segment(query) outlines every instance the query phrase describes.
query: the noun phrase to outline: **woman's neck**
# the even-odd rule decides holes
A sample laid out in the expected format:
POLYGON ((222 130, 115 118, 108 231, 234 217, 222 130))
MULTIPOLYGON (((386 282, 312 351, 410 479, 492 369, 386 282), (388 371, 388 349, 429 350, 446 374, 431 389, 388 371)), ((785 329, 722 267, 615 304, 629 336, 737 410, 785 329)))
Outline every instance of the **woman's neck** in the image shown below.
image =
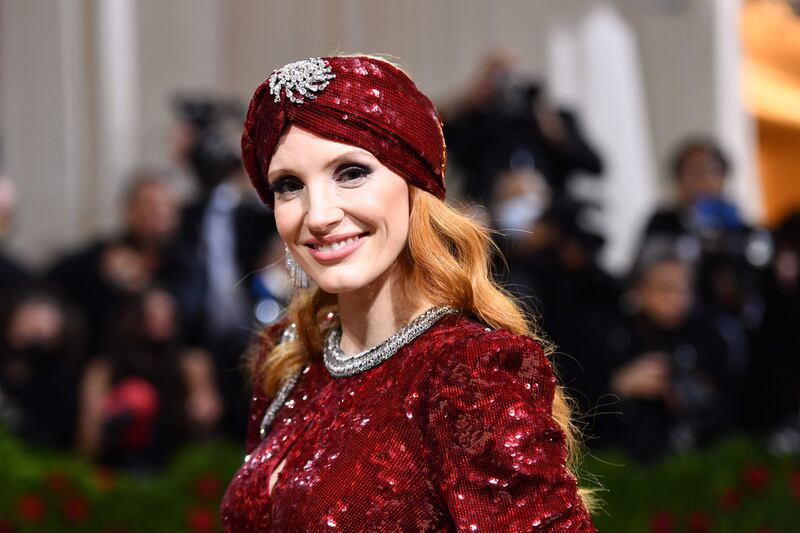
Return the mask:
POLYGON ((381 343, 427 309, 434 305, 419 295, 409 295, 407 289, 410 285, 400 274, 398 267, 360 290, 338 294, 338 311, 342 329, 341 348, 344 354, 351 355, 362 351, 381 343))

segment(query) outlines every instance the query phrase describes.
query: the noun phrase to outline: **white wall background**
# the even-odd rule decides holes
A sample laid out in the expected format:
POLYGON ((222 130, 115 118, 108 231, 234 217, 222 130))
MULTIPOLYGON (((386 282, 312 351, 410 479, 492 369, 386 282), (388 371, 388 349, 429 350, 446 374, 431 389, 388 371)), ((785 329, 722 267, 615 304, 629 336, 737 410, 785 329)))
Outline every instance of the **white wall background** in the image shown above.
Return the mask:
POLYGON ((749 217, 758 217, 757 186, 752 170, 751 129, 740 105, 736 16, 740 0, 479 0, 293 0, 0 0, 0 116, 5 170, 21 187, 21 205, 12 247, 33 263, 46 261, 54 252, 113 226, 118 217, 117 198, 129 170, 136 164, 165 164, 171 119, 168 104, 175 91, 200 89, 245 99, 272 69, 299 58, 342 52, 386 53, 399 57, 423 90, 442 103, 468 84, 481 58, 495 46, 516 49, 526 70, 549 79, 555 99, 578 108, 590 137, 604 153, 608 164, 607 180, 588 192, 608 203, 601 223, 611 239, 605 262, 614 269, 624 267, 633 236, 651 205, 669 192, 662 163, 676 140, 689 131, 715 134, 733 151, 737 170, 731 189, 749 217))

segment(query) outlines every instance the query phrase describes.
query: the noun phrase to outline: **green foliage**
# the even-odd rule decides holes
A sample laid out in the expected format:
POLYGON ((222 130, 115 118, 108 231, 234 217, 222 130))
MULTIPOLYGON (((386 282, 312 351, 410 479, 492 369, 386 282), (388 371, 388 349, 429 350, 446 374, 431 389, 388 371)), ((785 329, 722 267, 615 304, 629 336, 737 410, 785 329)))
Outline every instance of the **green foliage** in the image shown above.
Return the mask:
POLYGON ((670 457, 655 465, 643 466, 628 461, 621 455, 608 454, 586 458, 585 470, 592 473, 604 488, 600 495, 605 504, 594 519, 599 531, 628 532, 796 532, 800 521, 800 458, 795 456, 775 456, 768 453, 752 440, 738 437, 726 440, 710 448, 670 457))
MULTIPOLYGON (((105 471, 69 455, 31 448, 0 431, 0 455, 3 467, 0 471, 0 533, 11 531, 22 533, 74 531, 89 532, 191 532, 200 533, 221 531, 218 516, 219 501, 229 480, 240 465, 243 453, 239 447, 223 443, 203 444, 184 450, 166 471, 155 477, 141 478, 128 474, 105 471)), ((800 519, 800 458, 771 456, 753 441, 742 437, 725 441, 712 448, 669 458, 654 466, 639 466, 614 453, 587 457, 584 467, 604 488, 599 494, 605 503, 594 519, 601 532, 795 532, 800 519)))
POLYGON ((11 531, 22 533, 74 531, 87 532, 209 532, 221 531, 218 516, 219 503, 228 481, 241 463, 242 450, 238 447, 223 443, 210 443, 187 449, 177 456, 170 467, 158 476, 145 478, 101 469, 68 455, 29 447, 0 431, 0 456, 4 465, 0 472, 0 532, 11 531))

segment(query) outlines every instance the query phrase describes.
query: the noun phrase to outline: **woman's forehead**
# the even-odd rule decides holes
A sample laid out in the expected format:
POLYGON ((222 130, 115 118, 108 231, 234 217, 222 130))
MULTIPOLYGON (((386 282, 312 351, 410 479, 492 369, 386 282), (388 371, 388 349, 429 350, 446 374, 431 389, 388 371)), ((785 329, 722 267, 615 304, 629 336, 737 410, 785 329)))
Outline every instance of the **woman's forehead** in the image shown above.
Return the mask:
POLYGON ((273 156, 270 162, 270 172, 277 168, 287 165, 313 162, 331 158, 347 153, 357 154, 375 159, 375 156, 368 151, 357 146, 344 143, 326 138, 304 128, 294 125, 290 125, 280 138, 273 156))
POLYGON ((282 134, 279 139, 276 146, 275 155, 278 155, 282 148, 288 145, 290 146, 299 144, 302 145, 317 144, 321 146, 334 146, 339 145, 346 146, 345 144, 323 137, 316 133, 295 124, 290 124, 282 134))

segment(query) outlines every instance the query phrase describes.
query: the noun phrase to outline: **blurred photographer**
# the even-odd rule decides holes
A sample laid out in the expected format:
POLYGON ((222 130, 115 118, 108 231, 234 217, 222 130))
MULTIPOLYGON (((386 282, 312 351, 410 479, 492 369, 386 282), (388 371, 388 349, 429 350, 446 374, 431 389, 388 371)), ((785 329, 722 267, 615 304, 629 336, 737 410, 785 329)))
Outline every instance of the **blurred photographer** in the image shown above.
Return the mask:
POLYGON ((87 322, 88 350, 90 356, 96 355, 105 336, 113 327, 126 300, 137 296, 154 283, 158 283, 168 288, 178 300, 179 314, 188 313, 193 309, 192 295, 196 292, 197 268, 189 251, 178 239, 180 216, 177 198, 173 189, 157 172, 142 170, 135 174, 123 198, 122 207, 124 225, 120 232, 99 239, 58 259, 51 268, 48 276, 82 311, 87 322))
POLYGON ((533 165, 544 178, 556 199, 566 196, 567 181, 577 172, 599 175, 602 171, 602 160, 586 140, 574 114, 551 103, 546 96, 543 85, 520 75, 516 56, 499 50, 488 57, 477 80, 466 94, 443 113, 449 153, 462 172, 464 193, 472 199, 487 205, 494 185, 494 177, 504 170, 519 166, 522 160, 533 165))
POLYGON ((0 423, 13 433, 36 444, 69 449, 73 444, 77 405, 77 386, 82 355, 80 324, 57 297, 43 287, 32 287, 19 293, 8 303, 6 312, 0 315, 0 423))
POLYGON ((712 324, 725 341, 730 354, 729 370, 740 386, 755 346, 755 337, 760 327, 764 309, 761 287, 761 278, 772 254, 772 240, 765 230, 745 224, 736 206, 726 198, 724 190, 731 171, 731 164, 727 155, 717 143, 708 137, 689 136, 676 147, 670 163, 670 169, 676 188, 673 202, 658 209, 650 218, 643 233, 642 247, 646 247, 652 239, 675 239, 686 254, 692 255, 695 262, 696 307, 712 324))
MULTIPOLYGON (((509 231, 513 225, 505 223, 502 230, 503 235, 495 237, 508 261, 507 265, 497 263, 495 272, 509 272, 505 285, 535 310, 535 318, 558 348, 552 359, 564 384, 585 413, 593 413, 606 390, 602 362, 597 354, 598 338, 602 339, 610 316, 614 315, 622 290, 621 284, 601 268, 598 257, 605 240, 593 230, 586 215, 594 206, 562 199, 560 203, 548 205, 543 212, 528 208, 525 212, 528 216, 537 215, 535 222, 522 216, 509 217, 525 231, 509 231)), ((511 189, 519 192, 512 198, 531 197, 531 187, 515 187, 511 189)), ((502 205, 515 205, 503 195, 498 197, 502 205)), ((545 202, 545 197, 539 196, 538 206, 545 202)), ((521 177, 517 176, 511 183, 516 183, 521 177)), ((525 201, 530 206, 535 204, 529 200, 525 201)))
POLYGON ((608 439, 605 443, 624 447, 633 458, 643 461, 654 461, 667 452, 685 450, 712 438, 731 426, 735 414, 730 395, 728 368, 729 353, 724 342, 711 325, 691 312, 694 298, 690 265, 674 249, 673 243, 666 241, 652 242, 640 258, 632 279, 630 307, 621 315, 618 323, 607 330, 605 341, 605 357, 608 370, 608 389, 621 400, 613 409, 620 412, 619 417, 605 416, 598 420, 601 425, 601 437, 608 439))
POLYGON ((178 320, 176 304, 170 293, 158 287, 150 287, 137 296, 126 301, 119 320, 107 337, 104 352, 88 366, 83 376, 78 443, 80 451, 85 455, 109 466, 122 467, 147 472, 162 466, 176 448, 192 439, 212 435, 221 415, 221 401, 216 387, 212 363, 208 354, 198 349, 188 349, 178 335, 178 320))
POLYGON ((256 321, 267 322, 278 317, 281 302, 280 288, 274 287, 272 277, 258 275, 275 255, 274 248, 276 233, 273 216, 256 198, 243 171, 238 140, 244 111, 239 103, 212 97, 183 95, 175 100, 174 109, 180 134, 174 137, 173 153, 177 160, 196 181, 197 197, 183 209, 182 241, 192 251, 195 262, 201 272, 191 323, 190 340, 193 345, 201 346, 213 354, 219 384, 226 402, 226 414, 223 418, 227 431, 235 436, 243 432, 246 422, 248 396, 243 385, 239 367, 240 358, 247 346, 256 321), (272 312, 256 314, 265 308, 272 312))
POLYGON ((652 214, 646 225, 644 233, 645 239, 657 235, 673 237, 689 234, 712 239, 722 233, 744 230, 745 226, 739 215, 736 206, 724 198, 724 186, 728 179, 731 169, 729 158, 717 144, 709 138, 692 136, 682 141, 676 148, 672 156, 669 168, 676 187, 674 200, 668 205, 662 207, 652 214))
POLYGON ((795 212, 784 219, 775 232, 775 251, 765 282, 765 314, 749 374, 752 378, 751 401, 748 420, 756 429, 773 432, 771 445, 775 451, 795 453, 800 452, 800 372, 800 329, 797 324, 800 313, 800 212, 795 212))

